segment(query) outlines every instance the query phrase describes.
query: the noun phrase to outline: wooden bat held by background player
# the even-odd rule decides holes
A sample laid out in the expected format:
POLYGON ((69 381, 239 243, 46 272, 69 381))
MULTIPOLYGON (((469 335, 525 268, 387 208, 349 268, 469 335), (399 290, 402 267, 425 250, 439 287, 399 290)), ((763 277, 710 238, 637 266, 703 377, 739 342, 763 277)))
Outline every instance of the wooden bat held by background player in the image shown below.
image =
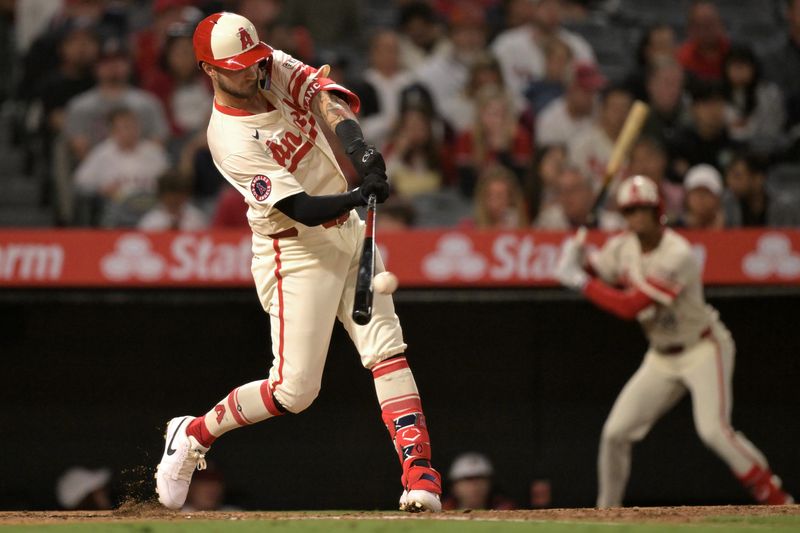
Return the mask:
POLYGON ((589 225, 596 226, 598 222, 598 212, 604 201, 610 185, 635 142, 638 138, 649 112, 649 106, 644 102, 637 100, 633 104, 627 116, 621 131, 616 140, 604 172, 601 189, 597 195, 589 216, 589 225))

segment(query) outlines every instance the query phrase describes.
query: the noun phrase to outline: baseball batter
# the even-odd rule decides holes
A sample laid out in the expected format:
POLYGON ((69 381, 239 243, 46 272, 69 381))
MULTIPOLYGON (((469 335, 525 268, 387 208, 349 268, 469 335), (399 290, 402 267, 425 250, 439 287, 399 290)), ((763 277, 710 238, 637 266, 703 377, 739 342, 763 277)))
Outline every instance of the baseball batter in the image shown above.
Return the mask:
MULTIPOLYGON (((409 511, 440 511, 441 477, 431 466, 431 448, 418 390, 404 354, 406 347, 390 295, 375 294, 371 323, 359 327, 351 319, 356 274, 365 228, 353 208, 364 205, 372 193, 382 203, 389 195, 383 158, 363 137, 354 114, 360 105, 357 96, 326 77, 329 67, 315 69, 259 41, 255 28, 246 18, 232 13, 216 13, 199 22, 193 38, 197 62, 212 81, 215 93, 214 107, 208 128, 208 142, 215 164, 225 178, 243 195, 253 236, 252 270, 262 307, 270 315, 273 361, 268 378, 238 386, 202 417, 180 416, 168 422, 164 453, 156 472, 158 499, 164 506, 178 510, 184 503, 194 469, 205 468, 205 455, 214 441, 228 431, 273 417, 304 411, 317 396, 335 318, 339 318, 357 348, 364 366, 371 370, 383 418, 402 465, 400 508, 409 511), (324 134, 323 127, 335 132, 362 178, 361 187, 348 192, 347 183, 324 134)), ((379 256, 375 270, 385 270, 379 256)))
POLYGON ((730 424, 732 404, 732 381, 735 347, 730 334, 714 309, 705 303, 700 270, 686 239, 661 225, 662 203, 656 184, 647 177, 635 176, 624 181, 618 190, 617 203, 628 225, 628 231, 610 239, 601 250, 584 261, 583 234, 567 241, 556 269, 558 278, 563 285, 580 291, 597 306, 624 319, 639 319, 650 344, 641 366, 621 391, 603 428, 598 459, 599 492, 597 507, 621 507, 630 469, 632 444, 644 438, 654 423, 689 391, 691 396, 696 429, 703 442, 725 461, 739 480, 760 504, 792 504, 792 497, 781 489, 781 482, 772 472, 763 454, 730 424))

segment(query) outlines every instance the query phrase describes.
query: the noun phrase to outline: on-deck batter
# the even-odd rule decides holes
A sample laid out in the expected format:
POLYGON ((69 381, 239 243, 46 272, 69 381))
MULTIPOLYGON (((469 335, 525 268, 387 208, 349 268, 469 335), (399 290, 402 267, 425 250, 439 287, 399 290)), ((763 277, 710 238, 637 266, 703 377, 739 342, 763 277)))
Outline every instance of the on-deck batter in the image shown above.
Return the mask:
POLYGON ((647 177, 635 176, 621 183, 617 196, 617 203, 628 224, 628 231, 610 239, 599 252, 588 258, 588 274, 584 269, 584 252, 581 238, 567 240, 556 270, 558 278, 563 285, 580 291, 597 306, 622 318, 639 320, 650 343, 641 366, 621 391, 603 428, 598 459, 599 493, 597 507, 621 506, 630 470, 632 444, 644 438, 654 423, 683 397, 687 391, 691 394, 696 429, 703 442, 725 461, 737 477, 759 503, 784 504, 794 501, 781 488, 780 480, 772 473, 764 456, 749 440, 730 426, 735 346, 730 334, 714 309, 705 303, 700 270, 686 239, 661 225, 662 204, 657 185, 647 177))
MULTIPOLYGON (((215 164, 227 181, 241 193, 248 205, 248 219, 253 232, 252 271, 260 300, 270 319, 274 360, 268 378, 237 387, 202 417, 177 417, 168 422, 165 451, 156 472, 158 499, 169 508, 179 509, 184 503, 194 469, 205 467, 205 455, 214 440, 227 431, 287 413, 298 413, 309 406, 318 394, 334 321, 338 317, 357 348, 363 365, 372 371, 383 418, 402 464, 401 509, 440 511, 441 476, 432 468, 429 438, 414 377, 403 354, 406 347, 390 295, 374 295, 372 322, 361 327, 351 319, 355 277, 365 228, 353 208, 364 205, 372 193, 383 203, 389 194, 383 159, 375 148, 366 144, 354 115, 360 105, 357 96, 326 77, 329 66, 317 70, 259 41, 255 28, 246 18, 230 13, 215 13, 199 23, 193 39, 197 61, 214 84, 215 100, 207 137, 215 164), (322 122, 337 134, 363 181, 360 188, 347 192, 347 183, 324 134, 322 122)), ((378 255, 376 269, 383 272, 383 264, 378 255)))

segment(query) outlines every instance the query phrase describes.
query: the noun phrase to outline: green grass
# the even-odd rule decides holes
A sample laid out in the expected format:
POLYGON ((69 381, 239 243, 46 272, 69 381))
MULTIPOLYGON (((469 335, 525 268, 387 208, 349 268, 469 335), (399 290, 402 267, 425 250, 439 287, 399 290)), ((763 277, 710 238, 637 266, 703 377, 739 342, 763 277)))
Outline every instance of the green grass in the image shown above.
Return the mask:
POLYGON ((697 533, 735 533, 772 532, 787 533, 800 530, 800 516, 747 517, 743 516, 716 517, 692 524, 621 524, 574 522, 526 522, 459 520, 341 520, 322 519, 302 520, 237 520, 217 521, 197 520, 138 522, 77 522, 61 524, 20 526, 0 526, 2 533, 18 532, 23 533, 41 532, 64 533, 241 533, 400 533, 485 533, 510 532, 557 533, 606 533, 613 532, 636 533, 661 533, 674 532, 697 533))

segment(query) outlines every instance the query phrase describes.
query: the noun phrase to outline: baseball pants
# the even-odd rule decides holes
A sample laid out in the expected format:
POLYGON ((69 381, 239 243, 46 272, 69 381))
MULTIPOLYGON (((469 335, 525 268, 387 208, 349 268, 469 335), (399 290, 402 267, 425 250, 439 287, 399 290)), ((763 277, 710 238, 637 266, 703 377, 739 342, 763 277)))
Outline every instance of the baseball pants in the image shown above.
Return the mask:
POLYGON ((735 431, 730 424, 732 405, 732 379, 734 367, 735 347, 729 332, 720 322, 712 326, 712 334, 676 356, 662 354, 652 348, 647 352, 641 365, 624 387, 615 402, 602 431, 598 460, 598 473, 599 489, 597 507, 621 506, 631 467, 631 450, 633 443, 643 439, 657 420, 674 406, 688 391, 691 395, 694 423, 698 434, 704 443, 729 465, 734 474, 741 478, 754 467, 766 468, 767 462, 763 454, 740 433, 735 431))

